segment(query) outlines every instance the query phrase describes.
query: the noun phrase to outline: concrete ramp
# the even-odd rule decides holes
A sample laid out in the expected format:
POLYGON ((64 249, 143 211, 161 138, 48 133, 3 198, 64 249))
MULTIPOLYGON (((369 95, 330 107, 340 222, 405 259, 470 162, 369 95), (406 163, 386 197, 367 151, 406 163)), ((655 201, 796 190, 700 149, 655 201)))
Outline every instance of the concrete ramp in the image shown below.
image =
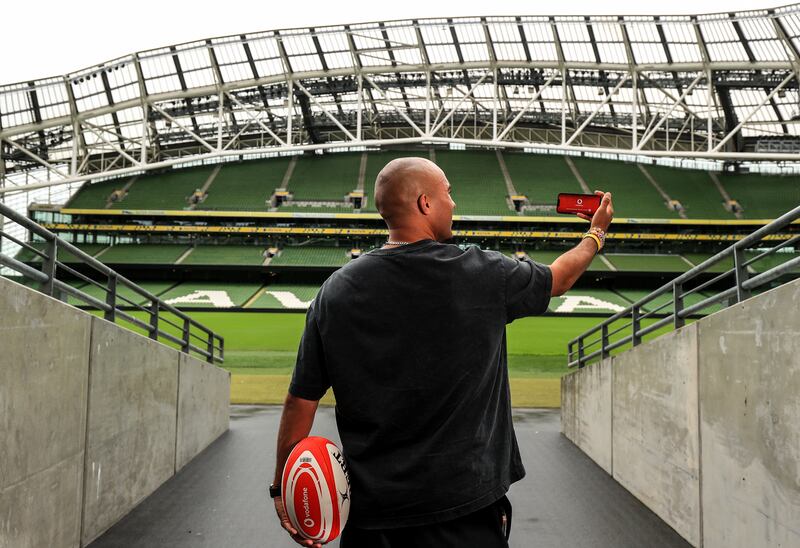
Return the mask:
POLYGON ((565 376, 562 380, 562 432, 625 487, 694 546, 715 547, 777 547, 800 546, 800 280, 796 280, 704 318, 692 324, 565 376))
POLYGON ((78 548, 86 545, 114 524, 228 429, 230 373, 0 276, 0 440, 0 548, 78 548))

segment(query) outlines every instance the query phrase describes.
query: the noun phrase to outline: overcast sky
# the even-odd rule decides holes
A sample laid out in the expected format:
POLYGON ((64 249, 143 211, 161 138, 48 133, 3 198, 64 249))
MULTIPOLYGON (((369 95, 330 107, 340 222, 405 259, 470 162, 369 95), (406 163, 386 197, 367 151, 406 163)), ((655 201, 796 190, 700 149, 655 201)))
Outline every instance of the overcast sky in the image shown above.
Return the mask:
POLYGON ((333 0, 270 1, 236 0, 209 2, 177 0, 138 0, 132 3, 104 0, 20 0, 4 2, 0 27, 0 85, 70 72, 137 51, 199 39, 264 30, 397 19, 450 16, 491 15, 691 14, 758 9, 788 5, 792 0, 675 0, 664 2, 640 0, 561 0, 557 2, 525 0, 479 1, 469 0, 387 0, 348 2, 333 0))

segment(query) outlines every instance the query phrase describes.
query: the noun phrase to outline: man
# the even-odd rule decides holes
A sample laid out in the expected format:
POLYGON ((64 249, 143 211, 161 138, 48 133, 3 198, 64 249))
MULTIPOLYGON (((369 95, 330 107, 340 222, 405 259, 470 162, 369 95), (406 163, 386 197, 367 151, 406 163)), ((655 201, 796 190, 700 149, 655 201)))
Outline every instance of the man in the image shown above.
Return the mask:
MULTIPOLYGON (((545 313, 550 297, 565 293, 586 269, 601 246, 613 215, 610 193, 595 192, 604 198, 592 219, 591 232, 550 266, 512 259, 500 253, 442 243, 451 239, 453 202, 447 177, 433 162, 418 158, 404 158, 391 161, 378 175, 375 185, 375 203, 390 232, 386 244, 341 268, 325 282, 309 310, 279 429, 274 485, 280 485, 282 469, 292 447, 309 434, 320 397, 332 386, 336 400, 336 420, 351 479, 351 513, 341 538, 341 547, 506 547, 511 509, 505 494, 511 484, 525 476, 512 424, 506 356, 505 325, 520 317, 545 313)), ((283 526, 301 546, 320 546, 300 537, 287 520, 281 496, 274 496, 276 510, 283 526)))

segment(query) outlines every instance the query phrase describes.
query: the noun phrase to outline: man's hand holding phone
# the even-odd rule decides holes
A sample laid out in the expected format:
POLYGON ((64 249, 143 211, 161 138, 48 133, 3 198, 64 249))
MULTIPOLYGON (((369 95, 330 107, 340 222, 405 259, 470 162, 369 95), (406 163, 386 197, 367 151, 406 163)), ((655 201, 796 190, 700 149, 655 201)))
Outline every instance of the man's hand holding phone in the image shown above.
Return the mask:
POLYGON ((599 206, 592 216, 589 216, 583 213, 576 213, 577 216, 591 222, 591 228, 600 228, 603 232, 607 232, 613 218, 614 211, 612 201, 612 196, 610 192, 605 192, 597 190, 593 193, 600 197, 601 201, 599 206))

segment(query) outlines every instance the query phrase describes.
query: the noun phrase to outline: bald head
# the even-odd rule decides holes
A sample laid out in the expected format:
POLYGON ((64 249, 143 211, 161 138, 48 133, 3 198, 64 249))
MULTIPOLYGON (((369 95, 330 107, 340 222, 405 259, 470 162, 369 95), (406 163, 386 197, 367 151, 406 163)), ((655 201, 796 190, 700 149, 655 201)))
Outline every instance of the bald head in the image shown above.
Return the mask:
POLYGON ((432 196, 440 189, 436 187, 447 183, 443 172, 436 164, 424 158, 410 157, 395 159, 388 163, 376 177, 374 196, 376 207, 389 226, 402 219, 414 216, 418 209, 418 200, 421 195, 432 196))

